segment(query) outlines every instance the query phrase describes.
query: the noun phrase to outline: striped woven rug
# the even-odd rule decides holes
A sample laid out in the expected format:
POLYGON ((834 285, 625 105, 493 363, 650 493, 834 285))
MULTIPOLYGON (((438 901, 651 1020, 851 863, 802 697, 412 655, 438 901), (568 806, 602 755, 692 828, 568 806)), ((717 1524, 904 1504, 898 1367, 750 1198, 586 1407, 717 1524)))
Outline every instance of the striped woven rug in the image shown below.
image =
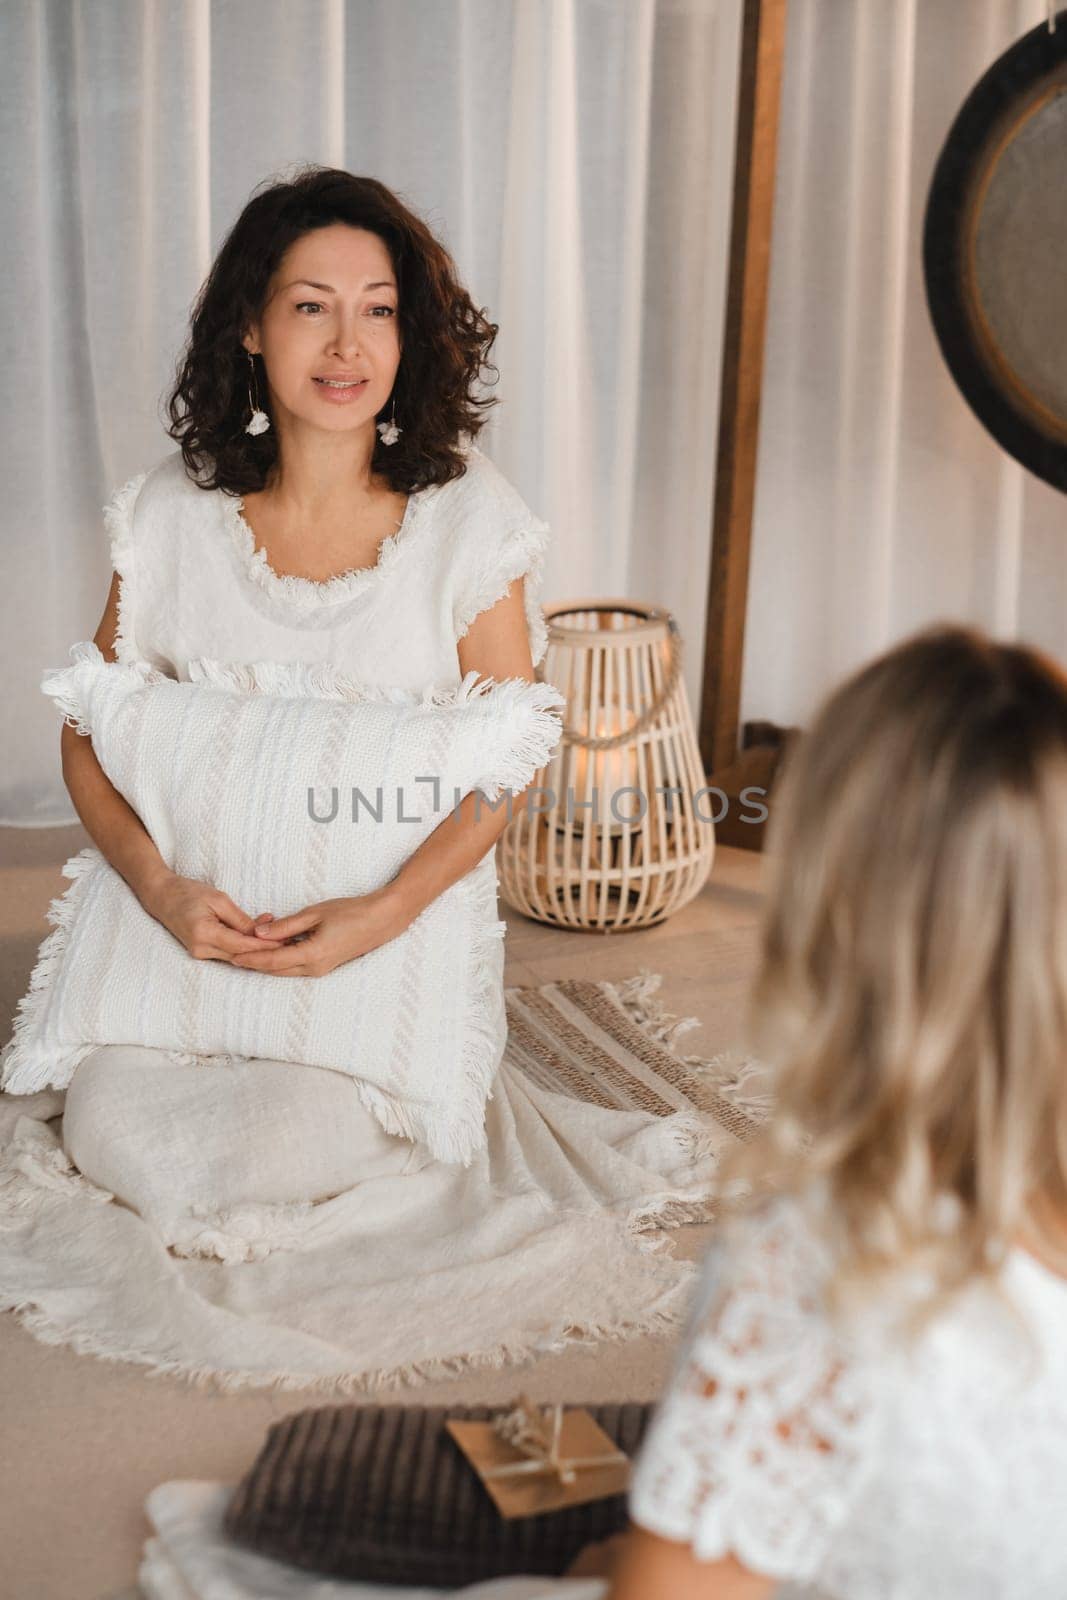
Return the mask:
POLYGON ((505 1058, 544 1088, 606 1108, 639 1109, 664 1117, 693 1108, 712 1117, 742 1142, 751 1138, 769 1115, 771 1099, 766 1068, 753 1058, 729 1050, 709 1059, 679 1054, 675 1042, 684 1032, 699 1025, 698 1019, 672 1017, 656 998, 661 975, 645 973, 623 982, 564 980, 535 987, 514 987, 505 991, 509 1029, 505 1058))

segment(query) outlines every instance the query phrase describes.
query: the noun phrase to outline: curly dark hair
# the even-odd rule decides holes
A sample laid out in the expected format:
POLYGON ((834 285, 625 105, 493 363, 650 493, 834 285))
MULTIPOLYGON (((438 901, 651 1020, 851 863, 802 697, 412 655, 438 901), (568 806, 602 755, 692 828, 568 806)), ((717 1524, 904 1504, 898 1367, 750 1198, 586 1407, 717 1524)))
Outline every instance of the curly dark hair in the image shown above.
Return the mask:
MULTIPOLYGON (((303 234, 340 222, 378 234, 390 253, 398 287, 398 315, 404 348, 388 406, 395 404, 402 437, 389 447, 377 435, 370 468, 397 492, 410 492, 462 476, 461 434, 474 438, 486 422, 480 412, 500 401, 473 393, 483 369, 499 374, 487 358, 498 331, 459 282, 454 261, 426 224, 380 181, 340 169, 307 164, 288 181, 273 181, 249 200, 224 241, 194 304, 188 343, 179 360, 175 385, 167 400, 168 435, 180 443, 188 474, 205 489, 221 488, 238 495, 261 490, 278 455, 275 430, 247 434, 249 354, 240 340, 250 321, 259 319, 270 280, 288 248, 303 234)), ((269 405, 265 382, 258 385, 261 406, 269 405)))

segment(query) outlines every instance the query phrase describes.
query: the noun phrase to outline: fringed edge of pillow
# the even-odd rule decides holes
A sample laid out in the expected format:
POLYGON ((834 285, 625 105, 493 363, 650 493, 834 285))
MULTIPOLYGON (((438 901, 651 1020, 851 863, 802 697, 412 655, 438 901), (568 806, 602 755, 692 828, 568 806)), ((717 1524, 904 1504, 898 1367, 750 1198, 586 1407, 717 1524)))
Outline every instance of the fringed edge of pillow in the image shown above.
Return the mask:
POLYGON ((94 641, 79 641, 69 648, 71 664, 63 667, 46 669, 41 678, 41 691, 52 699, 63 714, 65 722, 82 735, 92 735, 91 687, 96 681, 130 690, 152 683, 173 681, 145 660, 139 659, 112 663, 106 659, 94 641), (104 669, 108 675, 105 679, 99 676, 104 669))
POLYGON ((460 707, 485 694, 511 683, 530 689, 536 687, 521 679, 500 682, 469 671, 459 684, 415 689, 403 686, 369 684, 330 662, 278 661, 264 658, 240 663, 199 656, 188 661, 190 681, 232 692, 272 694, 290 697, 321 697, 373 703, 395 704, 423 709, 446 709, 460 707))
MULTIPOLYGON (((506 1030, 498 1037, 495 1018, 504 1001, 491 954, 506 935, 506 923, 494 917, 478 927, 471 942, 470 963, 477 980, 472 984, 459 1086, 450 1085, 448 1107, 452 1114, 448 1125, 443 1127, 437 1117, 440 1107, 402 1101, 376 1085, 355 1076, 351 1078, 361 1103, 379 1122, 385 1131, 424 1145, 436 1160, 468 1167, 485 1144, 485 1110, 502 1054, 506 1030)), ((479 870, 478 866, 447 893, 478 894, 478 883, 470 881, 479 870)))
POLYGON ((0 1053, 0 1091, 13 1094, 30 1094, 48 1086, 63 1089, 69 1085, 78 1064, 97 1045, 85 1043, 55 1052, 42 1052, 38 1037, 59 966, 65 957, 70 929, 95 873, 107 861, 99 850, 89 845, 62 865, 62 876, 73 880, 67 889, 48 904, 46 919, 55 929, 42 942, 26 991, 17 1004, 12 1036, 0 1053))
MULTIPOLYGON (((239 694, 263 694, 294 698, 329 698, 361 703, 393 704, 418 709, 457 709, 489 696, 499 717, 528 716, 522 740, 532 759, 558 739, 561 723, 553 714, 565 705, 564 697, 552 686, 519 678, 499 680, 469 671, 459 684, 415 689, 394 685, 371 685, 331 663, 288 662, 265 659, 243 662, 197 657, 188 662, 189 683, 239 694)), ((180 687, 180 683, 141 657, 127 662, 108 662, 93 640, 75 642, 69 649, 70 665, 44 670, 40 689, 54 701, 80 733, 91 733, 89 690, 94 681, 102 681, 131 690, 160 683, 180 687)), ((527 758, 518 755, 520 766, 529 765, 527 758)))
POLYGON ((552 685, 520 679, 510 679, 497 683, 492 680, 480 680, 492 693, 492 706, 500 732, 511 735, 506 758, 480 776, 472 786, 482 792, 490 802, 496 801, 502 792, 521 793, 552 757, 562 733, 562 711, 566 703, 562 694, 552 685))
MULTIPOLYGON (((490 957, 506 936, 507 924, 493 916, 479 928, 472 943, 470 962, 477 979, 472 987, 467 1033, 462 1056, 461 1086, 458 1095, 459 1113, 455 1152, 435 1149, 432 1140, 428 1146, 439 1159, 470 1167, 475 1154, 486 1145, 486 1109, 506 1042, 506 1016, 499 1036, 496 1027, 497 1014, 505 1006, 499 972, 490 957)), ((466 893, 476 894, 475 883, 464 885, 466 893)), ((495 870, 491 895, 495 911, 495 870)))

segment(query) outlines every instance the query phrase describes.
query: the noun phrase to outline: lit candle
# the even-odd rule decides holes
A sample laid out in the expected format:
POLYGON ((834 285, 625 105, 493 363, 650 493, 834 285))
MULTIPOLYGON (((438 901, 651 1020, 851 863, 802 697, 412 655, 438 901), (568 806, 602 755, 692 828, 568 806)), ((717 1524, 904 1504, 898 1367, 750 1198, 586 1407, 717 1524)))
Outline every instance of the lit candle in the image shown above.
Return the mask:
MULTIPOLYGON (((631 742, 600 749, 577 744, 570 747, 572 759, 569 766, 570 802, 576 829, 582 829, 588 819, 613 832, 619 832, 628 821, 631 827, 641 826, 648 799, 639 792, 639 770, 638 751, 631 742), (596 792, 595 812, 585 804, 594 798, 596 792)), ((596 722, 596 737, 612 736, 619 731, 607 713, 599 713, 596 722)))

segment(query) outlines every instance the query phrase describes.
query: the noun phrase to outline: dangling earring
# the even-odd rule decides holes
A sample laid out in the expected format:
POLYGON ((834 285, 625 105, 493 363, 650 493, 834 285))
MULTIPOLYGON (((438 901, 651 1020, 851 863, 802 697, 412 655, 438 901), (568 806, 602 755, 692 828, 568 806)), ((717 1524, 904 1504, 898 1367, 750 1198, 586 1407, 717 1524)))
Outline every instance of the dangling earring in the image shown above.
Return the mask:
POLYGON ((376 426, 384 445, 392 445, 398 440, 403 430, 397 428, 395 420, 395 396, 394 394, 391 418, 387 421, 379 422, 376 426))
POLYGON ((254 358, 252 352, 247 352, 250 365, 249 384, 249 403, 251 410, 251 417, 245 428, 246 433, 257 435, 269 429, 270 425, 270 420, 266 412, 260 409, 258 405, 258 382, 257 387, 257 399, 253 401, 252 386, 255 374, 254 358))

